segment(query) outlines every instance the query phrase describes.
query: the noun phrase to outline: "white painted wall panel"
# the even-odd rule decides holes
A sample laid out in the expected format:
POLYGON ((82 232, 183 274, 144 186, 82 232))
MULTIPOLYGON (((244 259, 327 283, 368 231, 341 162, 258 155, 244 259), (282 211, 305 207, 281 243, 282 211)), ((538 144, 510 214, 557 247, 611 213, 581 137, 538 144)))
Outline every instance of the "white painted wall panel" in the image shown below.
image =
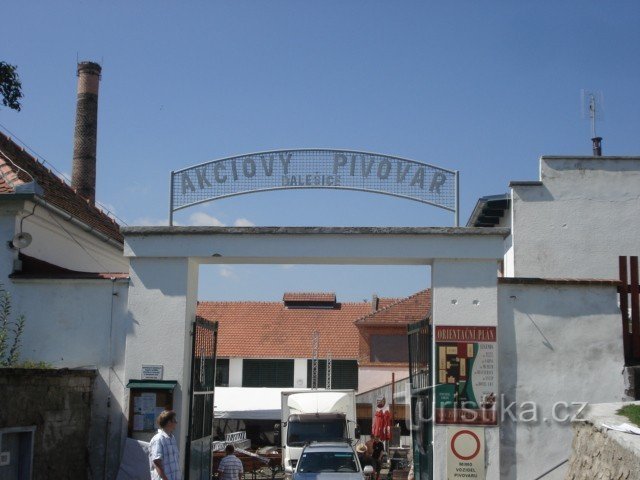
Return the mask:
POLYGON ((243 365, 243 358, 229 358, 229 387, 242 387, 243 365))
POLYGON ((515 251, 515 277, 576 278, 618 278, 618 255, 638 255, 640 248, 640 224, 637 219, 640 208, 640 157, 587 157, 571 158, 541 157, 541 186, 514 186, 513 191, 513 231, 515 251))
MULTIPOLYGON (((552 419, 553 405, 557 402, 584 402, 595 403, 619 401, 624 398, 623 359, 621 322, 615 287, 510 285, 501 284, 499 288, 499 338, 500 388, 504 396, 503 409, 513 401, 518 406, 516 418, 530 407, 523 402, 533 402, 536 406, 538 421, 511 421, 507 413, 501 424, 500 454, 502 479, 535 478, 570 455, 572 434, 569 422, 558 423, 552 419)), ((560 406, 557 413, 562 414, 567 411, 560 406)))
POLYGON ((296 358, 294 361, 294 382, 293 386, 296 388, 307 388, 307 359, 296 358))

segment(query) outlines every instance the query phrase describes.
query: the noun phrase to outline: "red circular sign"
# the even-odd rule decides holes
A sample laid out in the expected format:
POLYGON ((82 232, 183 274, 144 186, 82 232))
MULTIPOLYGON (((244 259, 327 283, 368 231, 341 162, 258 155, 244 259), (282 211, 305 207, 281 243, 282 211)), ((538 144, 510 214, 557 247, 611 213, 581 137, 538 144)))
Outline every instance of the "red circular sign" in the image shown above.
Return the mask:
POLYGON ((480 450, 481 444, 479 437, 473 432, 469 430, 461 430, 454 435, 451 439, 451 449, 455 456, 461 460, 469 460, 473 458, 478 454, 480 450), (462 455, 456 450, 455 446, 455 442, 457 438, 463 434, 468 435, 472 437, 476 444, 475 451, 471 455, 467 456, 462 455))

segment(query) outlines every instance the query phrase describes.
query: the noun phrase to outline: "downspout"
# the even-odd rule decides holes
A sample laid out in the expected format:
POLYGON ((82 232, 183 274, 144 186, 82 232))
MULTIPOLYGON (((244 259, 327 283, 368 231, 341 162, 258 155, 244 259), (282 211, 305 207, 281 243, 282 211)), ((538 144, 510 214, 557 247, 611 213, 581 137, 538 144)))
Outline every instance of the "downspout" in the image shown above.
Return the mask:
POLYGON ((115 277, 111 277, 111 298, 110 317, 108 351, 109 354, 108 363, 109 368, 108 373, 108 380, 107 384, 109 391, 107 399, 107 415, 105 432, 104 447, 103 479, 103 480, 107 480, 108 452, 109 438, 111 427, 111 380, 113 365, 112 341, 113 329, 113 321, 114 299, 118 294, 115 290, 115 277))

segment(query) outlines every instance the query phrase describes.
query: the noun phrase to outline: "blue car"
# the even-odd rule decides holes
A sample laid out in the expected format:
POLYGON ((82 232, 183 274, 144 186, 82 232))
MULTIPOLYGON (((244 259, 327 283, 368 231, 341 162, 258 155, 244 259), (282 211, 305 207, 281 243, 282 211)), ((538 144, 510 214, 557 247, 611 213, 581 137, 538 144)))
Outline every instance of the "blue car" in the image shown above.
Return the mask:
POLYGON ((349 443, 313 443, 306 446, 302 452, 293 475, 293 480, 366 480, 375 472, 371 466, 362 467, 355 452, 349 443))

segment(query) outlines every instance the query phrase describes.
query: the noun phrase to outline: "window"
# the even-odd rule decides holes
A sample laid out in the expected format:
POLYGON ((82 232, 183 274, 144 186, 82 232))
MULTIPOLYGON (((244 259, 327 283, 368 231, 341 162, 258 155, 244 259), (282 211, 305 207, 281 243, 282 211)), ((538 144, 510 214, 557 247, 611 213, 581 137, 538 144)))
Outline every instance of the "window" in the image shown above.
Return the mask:
POLYGON ((373 406, 369 403, 356 403, 356 412, 357 424, 359 428, 361 435, 370 435, 372 430, 373 406))
MULTIPOLYGON (((358 366, 356 360, 332 360, 332 368, 331 389, 358 389, 358 366)), ((326 388, 326 360, 318 360, 318 388, 326 388)), ((312 360, 307 360, 307 388, 311 388, 312 370, 312 360)))
POLYGON ((243 364, 242 387, 293 387, 294 381, 294 360, 280 360, 244 359, 243 364))
POLYGON ((411 435, 411 432, 409 428, 410 424, 410 410, 409 405, 396 403, 394 406, 393 418, 394 420, 394 425, 399 425, 400 429, 400 435, 407 436, 411 435))
POLYGON ((0 466, 0 479, 9 478, 28 479, 32 478, 33 455, 34 449, 34 435, 36 428, 35 426, 22 427, 0 428, 0 444, 2 452, 2 460, 5 460, 0 466))
POLYGON ((370 340, 370 360, 373 362, 397 362, 408 363, 409 358, 408 351, 408 339, 406 334, 402 335, 371 335, 370 340))
POLYGON ((217 359, 216 363, 215 384, 216 386, 225 387, 229 387, 229 359, 217 359))

